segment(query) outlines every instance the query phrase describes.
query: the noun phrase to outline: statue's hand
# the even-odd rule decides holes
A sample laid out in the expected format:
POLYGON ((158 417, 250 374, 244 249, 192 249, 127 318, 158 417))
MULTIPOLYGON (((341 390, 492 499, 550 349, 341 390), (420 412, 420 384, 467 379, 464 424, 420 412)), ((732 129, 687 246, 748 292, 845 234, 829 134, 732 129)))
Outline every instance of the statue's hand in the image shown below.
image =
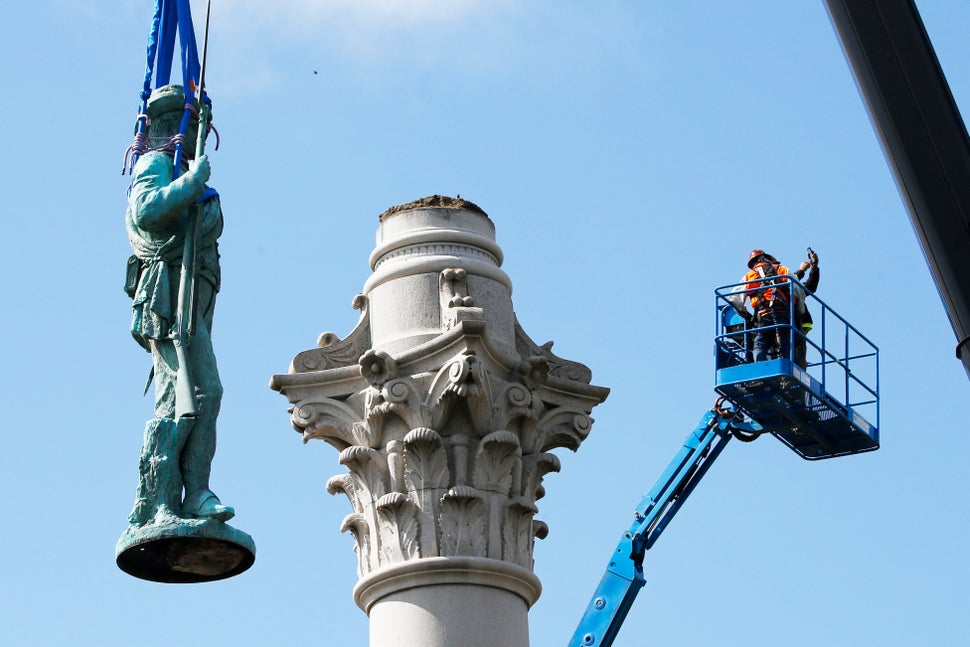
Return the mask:
POLYGON ((188 173, 193 175, 195 179, 202 183, 207 182, 211 175, 211 171, 207 156, 203 155, 196 160, 190 160, 188 173))

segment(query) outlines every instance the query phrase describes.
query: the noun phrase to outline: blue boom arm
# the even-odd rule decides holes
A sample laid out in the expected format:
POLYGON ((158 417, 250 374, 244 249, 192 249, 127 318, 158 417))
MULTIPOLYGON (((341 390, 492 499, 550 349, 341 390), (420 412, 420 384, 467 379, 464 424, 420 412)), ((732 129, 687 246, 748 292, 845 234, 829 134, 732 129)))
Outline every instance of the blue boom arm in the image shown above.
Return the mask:
POLYGON ((650 549, 731 438, 731 431, 737 431, 758 434, 762 431, 756 424, 743 422, 732 412, 716 408, 703 416, 694 431, 687 436, 680 450, 646 496, 641 500, 634 513, 634 522, 621 538, 570 642, 570 647, 609 647, 615 638, 640 589, 644 586, 643 561, 645 551, 650 549))

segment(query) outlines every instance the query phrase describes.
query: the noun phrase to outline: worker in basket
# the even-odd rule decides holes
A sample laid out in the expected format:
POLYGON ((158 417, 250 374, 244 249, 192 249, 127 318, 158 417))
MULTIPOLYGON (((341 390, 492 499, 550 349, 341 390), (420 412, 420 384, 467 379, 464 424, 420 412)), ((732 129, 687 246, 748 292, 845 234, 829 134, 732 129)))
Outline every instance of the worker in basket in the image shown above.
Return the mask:
MULTIPOLYGON (((779 357, 791 359, 791 314, 792 285, 788 280, 781 278, 789 275, 789 269, 780 263, 775 257, 761 249, 753 249, 750 254, 747 265, 749 270, 741 280, 745 285, 744 299, 749 302, 754 312, 755 333, 754 338, 754 361, 759 362, 770 359, 769 353, 776 348, 779 357)), ((742 308, 743 314, 751 315, 742 308)))
POLYGON ((795 309, 795 324, 800 334, 795 334, 795 346, 794 350, 795 362, 803 369, 807 369, 807 342, 806 337, 813 327, 813 320, 806 303, 806 296, 814 293, 817 289, 820 280, 819 259, 817 253, 809 246, 807 252, 807 260, 801 263, 799 269, 794 272, 794 276, 803 282, 803 290, 798 284, 793 285, 796 300, 795 309))

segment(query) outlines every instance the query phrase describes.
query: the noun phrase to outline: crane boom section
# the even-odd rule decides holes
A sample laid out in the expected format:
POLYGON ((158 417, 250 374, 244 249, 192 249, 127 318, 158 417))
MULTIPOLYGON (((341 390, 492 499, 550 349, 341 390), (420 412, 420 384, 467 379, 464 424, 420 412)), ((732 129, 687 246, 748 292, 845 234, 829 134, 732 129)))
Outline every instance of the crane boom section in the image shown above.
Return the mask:
POLYGON ((730 439, 732 428, 759 434, 761 427, 735 419, 734 414, 713 409, 703 416, 697 426, 686 438, 681 448, 649 492, 641 500, 634 513, 634 522, 621 537, 602 577, 570 642, 570 647, 607 647, 611 645, 639 591, 644 586, 643 561, 645 551, 652 547, 730 439))

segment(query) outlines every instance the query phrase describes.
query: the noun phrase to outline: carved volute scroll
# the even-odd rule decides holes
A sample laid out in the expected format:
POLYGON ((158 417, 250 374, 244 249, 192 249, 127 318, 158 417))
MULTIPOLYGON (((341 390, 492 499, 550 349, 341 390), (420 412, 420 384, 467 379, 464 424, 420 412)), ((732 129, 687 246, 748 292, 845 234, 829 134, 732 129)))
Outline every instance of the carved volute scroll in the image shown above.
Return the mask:
POLYGON ((325 333, 319 347, 296 355, 288 374, 274 376, 270 385, 290 399, 292 424, 305 440, 322 439, 335 447, 347 472, 330 478, 327 490, 347 496, 352 508, 341 528, 354 536, 361 578, 399 564, 427 558, 473 557, 500 560, 532 571, 534 539, 546 537, 547 527, 535 518, 545 475, 561 467, 552 450, 563 447, 576 451, 591 430, 590 410, 605 399, 609 390, 591 385, 587 367, 562 360, 530 340, 512 315, 510 282, 499 267, 501 260, 490 219, 472 203, 437 196, 384 213, 377 249, 370 259, 375 272, 356 301, 362 320, 345 340, 325 333), (411 313, 415 304, 432 312, 411 313))

